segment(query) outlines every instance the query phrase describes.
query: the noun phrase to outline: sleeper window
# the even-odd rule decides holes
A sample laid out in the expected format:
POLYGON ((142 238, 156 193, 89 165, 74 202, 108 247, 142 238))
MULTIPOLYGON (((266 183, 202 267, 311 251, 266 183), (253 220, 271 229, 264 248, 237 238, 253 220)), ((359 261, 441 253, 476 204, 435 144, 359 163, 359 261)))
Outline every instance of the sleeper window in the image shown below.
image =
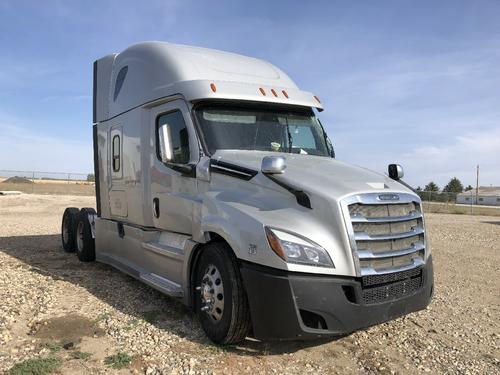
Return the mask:
POLYGON ((114 100, 115 102, 117 98, 123 85, 124 81, 128 71, 128 66, 124 66, 119 72, 116 79, 115 84, 114 96, 114 100))
POLYGON ((164 140, 164 136, 160 136, 159 131, 161 131, 163 125, 168 125, 168 132, 161 135, 167 134, 170 137, 169 154, 167 158, 173 163, 178 164, 188 164, 190 160, 189 140, 188 131, 181 111, 177 110, 176 111, 161 115, 158 119, 156 133, 157 131, 157 145, 158 155, 160 160, 164 159, 162 153, 165 147, 160 147, 160 141, 164 140))
POLYGON ((112 145, 112 167, 114 172, 119 172, 120 170, 120 136, 116 134, 113 138, 112 145))

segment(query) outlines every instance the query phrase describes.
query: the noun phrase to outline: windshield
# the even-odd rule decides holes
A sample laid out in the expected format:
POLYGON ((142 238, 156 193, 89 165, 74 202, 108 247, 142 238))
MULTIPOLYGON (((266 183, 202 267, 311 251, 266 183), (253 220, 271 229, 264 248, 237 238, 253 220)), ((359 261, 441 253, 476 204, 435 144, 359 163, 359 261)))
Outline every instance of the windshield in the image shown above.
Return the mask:
POLYGON ((195 110, 195 112, 203 134, 206 145, 210 154, 214 154, 217 150, 226 149, 255 150, 326 156, 330 156, 327 146, 323 129, 311 109, 298 109, 291 110, 279 108, 240 107, 224 105, 205 105, 195 110))

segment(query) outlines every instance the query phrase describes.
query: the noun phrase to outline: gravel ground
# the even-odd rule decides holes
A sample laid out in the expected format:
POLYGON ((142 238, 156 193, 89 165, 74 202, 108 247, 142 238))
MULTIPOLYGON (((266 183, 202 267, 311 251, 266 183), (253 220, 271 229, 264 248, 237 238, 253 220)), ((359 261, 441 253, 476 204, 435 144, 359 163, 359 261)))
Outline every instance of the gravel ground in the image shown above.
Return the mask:
POLYGON ((0 373, 27 359, 57 357, 61 362, 59 372, 66 374, 90 373, 203 374, 221 373, 278 374, 354 374, 363 373, 402 374, 430 373, 435 374, 500 374, 499 332, 499 308, 500 220, 494 217, 433 214, 427 215, 434 260, 436 289, 434 300, 428 309, 336 340, 316 342, 264 343, 249 340, 238 346, 223 348, 212 345, 205 337, 194 316, 176 301, 107 266, 96 263, 83 264, 78 262, 75 255, 63 253, 60 243, 60 222, 63 210, 68 206, 94 206, 93 197, 37 195, 0 196, 0 373), (120 370, 111 368, 105 357, 123 352, 132 362, 120 370))

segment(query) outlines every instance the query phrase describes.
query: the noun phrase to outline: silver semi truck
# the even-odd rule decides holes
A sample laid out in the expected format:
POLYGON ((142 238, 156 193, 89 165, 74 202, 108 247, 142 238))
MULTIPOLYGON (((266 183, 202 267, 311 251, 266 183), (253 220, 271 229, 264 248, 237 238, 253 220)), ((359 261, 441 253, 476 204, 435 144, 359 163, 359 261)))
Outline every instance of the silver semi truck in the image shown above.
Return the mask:
POLYGON ((427 242, 420 198, 400 179, 403 173, 400 165, 390 164, 387 176, 336 160, 332 145, 315 113, 323 108, 317 96, 299 89, 285 73, 268 62, 227 52, 160 42, 146 42, 134 45, 120 53, 106 56, 94 62, 93 135, 97 208, 67 208, 62 219, 62 243, 67 252, 75 251, 80 260, 107 263, 193 308, 209 338, 219 344, 235 343, 250 335, 260 340, 283 339, 303 339, 344 334, 426 308, 433 294, 433 271, 431 253, 427 242))

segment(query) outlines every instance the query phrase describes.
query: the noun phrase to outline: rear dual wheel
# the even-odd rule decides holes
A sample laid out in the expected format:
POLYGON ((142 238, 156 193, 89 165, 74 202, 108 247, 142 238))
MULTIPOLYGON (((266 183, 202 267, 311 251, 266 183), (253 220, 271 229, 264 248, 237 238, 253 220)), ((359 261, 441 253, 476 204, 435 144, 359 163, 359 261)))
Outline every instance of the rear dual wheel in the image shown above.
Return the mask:
POLYGON ((79 259, 81 261, 87 262, 95 260, 95 242, 92 234, 92 230, 90 220, 90 215, 96 215, 96 211, 92 208, 83 208, 80 210, 74 207, 70 207, 65 209, 62 220, 61 231, 61 238, 64 251, 69 252, 76 252, 79 259))
POLYGON ((69 252, 74 252, 76 248, 76 233, 77 217, 79 213, 79 209, 75 207, 70 207, 65 209, 62 220, 61 229, 61 236, 62 244, 64 251, 69 252))
POLYGON ((250 312, 247 299, 242 280, 232 249, 226 244, 222 242, 215 242, 207 245, 201 254, 196 268, 195 299, 195 306, 202 328, 210 339, 219 344, 233 344, 244 340, 250 332, 251 328, 250 312))
POLYGON ((75 232, 76 240, 76 253, 79 260, 83 262, 90 262, 95 260, 95 241, 92 235, 92 229, 91 224, 89 219, 91 215, 96 215, 95 209, 91 208, 82 208, 79 213, 77 217, 77 223, 75 232))

